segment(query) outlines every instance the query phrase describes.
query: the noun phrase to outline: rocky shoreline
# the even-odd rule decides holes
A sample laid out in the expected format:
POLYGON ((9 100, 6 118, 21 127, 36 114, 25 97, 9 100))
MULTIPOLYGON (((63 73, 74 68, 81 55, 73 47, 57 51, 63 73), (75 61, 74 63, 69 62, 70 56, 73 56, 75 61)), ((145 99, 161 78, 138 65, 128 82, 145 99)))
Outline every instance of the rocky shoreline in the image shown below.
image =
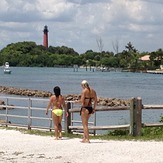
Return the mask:
POLYGON ((51 92, 36 90, 24 89, 20 88, 8 87, 4 86, 0 86, 0 93, 3 94, 7 94, 16 95, 25 96, 40 97, 49 97, 53 94, 51 92))
MULTIPOLYGON (((38 90, 34 90, 18 88, 2 86, 0 86, 0 93, 3 94, 17 95, 21 96, 36 97, 49 97, 53 94, 51 92, 38 90)), ((98 97, 98 105, 107 106, 125 106, 129 105, 129 99, 124 99, 110 98, 98 97)), ((68 95, 64 95, 66 101, 72 101, 80 99, 80 95, 74 94, 70 94, 68 95)), ((0 105, 3 105, 4 103, 5 102, 0 99, 0 105)))

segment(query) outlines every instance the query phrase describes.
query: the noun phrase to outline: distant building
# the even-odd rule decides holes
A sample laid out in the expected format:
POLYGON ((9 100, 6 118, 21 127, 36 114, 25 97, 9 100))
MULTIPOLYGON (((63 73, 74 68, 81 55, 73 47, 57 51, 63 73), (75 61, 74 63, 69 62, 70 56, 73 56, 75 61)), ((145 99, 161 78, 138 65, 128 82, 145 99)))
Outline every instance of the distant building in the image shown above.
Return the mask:
POLYGON ((47 48, 48 48, 48 26, 46 24, 44 27, 43 34, 44 32, 43 39, 43 46, 47 48))
POLYGON ((140 60, 145 61, 150 61, 150 55, 146 55, 142 57, 141 56, 140 60))

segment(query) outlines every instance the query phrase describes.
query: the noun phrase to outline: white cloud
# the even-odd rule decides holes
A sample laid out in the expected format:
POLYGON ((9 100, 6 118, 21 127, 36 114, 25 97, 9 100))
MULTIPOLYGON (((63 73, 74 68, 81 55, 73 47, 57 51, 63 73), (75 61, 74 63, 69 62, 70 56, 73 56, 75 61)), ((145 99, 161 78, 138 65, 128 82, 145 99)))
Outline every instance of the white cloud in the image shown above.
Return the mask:
POLYGON ((125 45, 130 41, 133 43, 134 47, 140 51, 154 51, 162 47, 163 35, 162 31, 163 21, 163 4, 162 0, 96 0, 45 0, 47 1, 39 0, 0 0, 0 27, 1 29, 0 34, 1 36, 0 49, 13 42, 24 41, 31 40, 29 41, 34 41, 38 44, 42 44, 43 32, 44 25, 47 25, 49 29, 49 45, 56 46, 60 46, 64 45, 73 48, 78 52, 82 53, 90 49, 98 51, 96 40, 98 38, 102 38, 104 45, 104 50, 113 52, 112 43, 115 39, 119 39, 121 50, 125 50, 125 45))
POLYGON ((60 0, 53 0, 45 1, 39 0, 37 5, 37 9, 43 19, 51 21, 53 20, 60 21, 68 21, 72 19, 74 14, 73 15, 75 8, 76 5, 72 3, 67 3, 66 1, 60 0))

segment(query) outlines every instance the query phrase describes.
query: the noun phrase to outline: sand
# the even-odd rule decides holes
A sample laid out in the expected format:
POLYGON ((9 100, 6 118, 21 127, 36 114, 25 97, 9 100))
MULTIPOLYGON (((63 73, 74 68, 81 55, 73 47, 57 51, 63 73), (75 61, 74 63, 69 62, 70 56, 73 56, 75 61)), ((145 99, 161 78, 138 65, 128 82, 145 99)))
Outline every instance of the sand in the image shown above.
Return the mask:
POLYGON ((0 129, 0 162, 5 163, 37 163, 44 162, 49 163, 47 162, 60 163, 163 163, 163 142, 151 141, 118 141, 108 140, 110 141, 104 140, 91 140, 91 143, 81 143, 79 138, 69 138, 65 137, 61 140, 54 140, 54 137, 48 136, 40 136, 34 135, 24 134, 18 131, 12 130, 0 129))

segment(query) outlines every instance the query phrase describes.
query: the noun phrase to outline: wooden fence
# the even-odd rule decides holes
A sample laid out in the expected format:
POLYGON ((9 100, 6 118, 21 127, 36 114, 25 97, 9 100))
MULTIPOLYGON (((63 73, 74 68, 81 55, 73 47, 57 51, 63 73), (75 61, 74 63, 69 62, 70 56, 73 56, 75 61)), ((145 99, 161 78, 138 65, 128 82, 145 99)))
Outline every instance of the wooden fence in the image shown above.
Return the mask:
MULTIPOLYGON (((46 117, 45 115, 41 116, 33 115, 32 112, 35 111, 41 111, 45 112, 45 107, 40 107, 33 106, 34 101, 41 102, 41 101, 45 103, 45 106, 47 106, 48 99, 27 98, 11 97, 4 97, 2 98, 6 101, 5 105, 0 105, 0 108, 4 108, 7 110, 2 114, 0 111, 0 120, 2 116, 6 120, 0 125, 11 126, 18 126, 27 127, 28 129, 37 128, 44 129, 53 130, 53 124, 51 116, 50 114, 50 117, 46 117), (26 110, 27 114, 25 115, 13 115, 9 114, 8 110, 13 107, 18 109, 25 110, 26 110), (27 123, 25 125, 19 124, 9 123, 9 117, 21 118, 27 120, 27 123), (33 125, 33 121, 31 121, 35 119, 36 120, 44 120, 49 122, 49 124, 47 127, 41 126, 37 126, 33 125), (12 106, 9 104, 9 100, 13 99, 20 101, 19 102, 22 100, 28 101, 26 105, 20 105, 16 106, 16 105, 12 106)), ((134 136, 138 136, 141 135, 141 131, 142 127, 156 127, 163 126, 163 123, 156 123, 152 124, 146 123, 142 123, 142 109, 163 109, 163 105, 143 105, 142 103, 142 99, 139 97, 135 98, 130 99, 130 105, 128 106, 115 106, 111 107, 103 106, 98 106, 95 112, 122 111, 128 110, 129 111, 130 119, 129 124, 116 125, 98 126, 96 124, 96 114, 94 114, 94 118, 93 122, 89 122, 89 130, 94 132, 92 133, 96 134, 96 130, 128 130, 130 135, 134 136)), ((79 108, 75 108, 72 101, 69 102, 67 102, 68 112, 69 110, 69 115, 67 118, 65 113, 63 119, 63 126, 64 124, 63 131, 67 133, 71 133, 74 131, 84 130, 81 124, 81 121, 75 121, 73 118, 73 114, 81 111, 80 110, 79 108), (75 126, 74 123, 79 123, 80 125, 75 126)))
MULTIPOLYGON (((96 112, 113 111, 121 111, 128 110, 130 113, 130 123, 128 124, 116 125, 98 126, 96 124, 96 114, 95 117, 94 122, 91 123, 95 125, 90 125, 88 126, 89 130, 94 130, 92 131, 99 130, 129 130, 129 134, 133 136, 140 136, 142 127, 159 127, 163 126, 163 123, 142 123, 142 109, 162 109, 163 111, 163 105, 143 105, 142 103, 142 99, 139 97, 135 98, 132 98, 130 101, 130 105, 128 106, 114 106, 110 107, 104 106, 98 106, 96 110, 96 112)), ((68 115, 70 115, 67 119, 65 130, 67 133, 71 133, 73 131, 79 130, 83 130, 83 129, 82 125, 76 126, 73 125, 74 121, 75 122, 72 117, 73 113, 78 112, 81 110, 79 109, 71 108, 72 105, 69 103, 68 102, 68 106, 70 114, 68 115)))
MULTIPOLYGON (((94 115, 94 120, 93 122, 89 122, 89 124, 93 124, 88 126, 90 132, 91 131, 95 131, 92 133, 96 134, 95 130, 129 130, 129 133, 132 135, 138 135, 136 129, 135 131, 137 124, 138 126, 138 121, 136 121, 134 109, 138 110, 139 109, 137 104, 136 107, 132 107, 134 106, 135 99, 133 99, 135 98, 131 99, 131 105, 129 106, 114 106, 110 107, 106 106, 97 106, 96 111, 94 115), (126 110, 130 111, 130 124, 115 125, 99 126, 96 125, 96 114, 97 112, 120 111, 126 111, 126 110)), ((67 119, 67 123, 66 132, 70 133, 74 131, 81 130, 83 130, 83 128, 81 124, 78 126, 73 125, 76 121, 72 118, 73 113, 79 112, 81 110, 78 108, 71 108, 72 105, 69 103, 68 107, 69 109, 70 115, 67 119)), ((139 123, 141 123, 140 120, 139 123)), ((80 123, 82 122, 77 122, 80 123)))

